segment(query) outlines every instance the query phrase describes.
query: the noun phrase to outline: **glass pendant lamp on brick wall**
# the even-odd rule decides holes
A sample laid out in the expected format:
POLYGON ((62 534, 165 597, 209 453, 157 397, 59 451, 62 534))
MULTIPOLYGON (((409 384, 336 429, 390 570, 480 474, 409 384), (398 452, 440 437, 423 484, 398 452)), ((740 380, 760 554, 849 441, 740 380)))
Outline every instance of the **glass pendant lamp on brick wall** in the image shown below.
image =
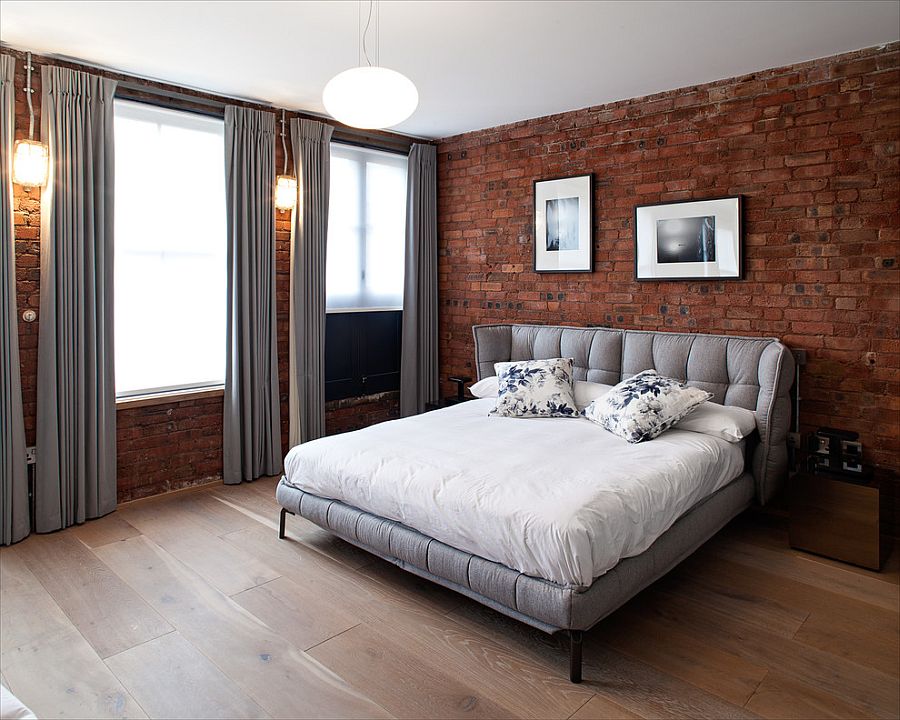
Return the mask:
POLYGON ((274 203, 277 210, 282 211, 290 211, 295 208, 297 201, 297 193, 298 191, 296 178, 289 174, 287 166, 288 159, 285 136, 285 111, 282 109, 281 128, 281 137, 283 149, 283 174, 278 175, 276 179, 274 203))
POLYGON ((29 140, 17 140, 14 147, 13 172, 13 182, 28 187, 42 187, 47 183, 49 160, 49 154, 47 146, 39 141, 33 140, 34 130, 33 90, 31 86, 31 74, 33 69, 31 61, 31 53, 26 53, 26 96, 30 115, 29 132, 29 140))

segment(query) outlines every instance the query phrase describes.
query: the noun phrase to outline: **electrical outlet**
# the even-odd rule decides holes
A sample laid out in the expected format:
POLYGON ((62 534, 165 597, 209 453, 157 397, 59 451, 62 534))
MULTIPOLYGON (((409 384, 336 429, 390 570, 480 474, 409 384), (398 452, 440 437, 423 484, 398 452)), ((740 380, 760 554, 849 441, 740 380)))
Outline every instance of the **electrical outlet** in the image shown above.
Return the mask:
POLYGON ((36 463, 36 446, 30 446, 26 448, 26 464, 30 465, 36 463))
POLYGON ((789 447, 796 449, 801 449, 801 433, 793 432, 789 432, 787 438, 787 443, 789 447))

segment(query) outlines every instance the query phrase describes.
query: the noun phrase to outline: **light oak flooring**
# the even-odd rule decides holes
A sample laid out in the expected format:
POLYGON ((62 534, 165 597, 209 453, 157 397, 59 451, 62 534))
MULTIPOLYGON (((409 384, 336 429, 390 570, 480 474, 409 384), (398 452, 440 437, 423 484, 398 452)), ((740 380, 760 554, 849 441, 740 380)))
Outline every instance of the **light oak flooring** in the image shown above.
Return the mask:
POLYGON ((739 518, 685 563, 585 635, 585 683, 568 683, 566 651, 553 639, 358 550, 299 517, 288 517, 289 540, 278 541, 274 478, 237 486, 213 486, 124 505, 108 517, 0 550, 0 677, 40 717, 158 717, 162 718, 371 717, 423 718, 488 717, 565 718, 895 718, 900 714, 897 552, 880 575, 789 550, 782 522, 760 513, 739 518))

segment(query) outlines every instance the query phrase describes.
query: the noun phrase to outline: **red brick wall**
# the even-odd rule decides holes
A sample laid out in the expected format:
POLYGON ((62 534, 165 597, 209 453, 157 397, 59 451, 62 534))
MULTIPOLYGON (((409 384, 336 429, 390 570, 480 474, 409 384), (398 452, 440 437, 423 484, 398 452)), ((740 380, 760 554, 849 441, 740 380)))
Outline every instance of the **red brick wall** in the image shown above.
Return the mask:
POLYGON ((859 431, 868 461, 899 469, 900 357, 900 244, 900 172, 900 45, 894 44, 786 68, 474 132, 444 140, 439 147, 438 213, 440 260, 441 377, 459 372, 474 375, 471 327, 476 323, 507 321, 561 324, 603 324, 617 327, 774 336, 809 353, 802 383, 802 425, 806 430, 827 424, 859 431), (744 195, 746 279, 738 282, 634 282, 633 209, 638 204, 733 195, 744 195), (594 172, 595 272, 590 275, 532 273, 533 180, 594 172))
MULTIPOLYGON (((222 477, 222 398, 196 398, 143 407, 121 407, 117 413, 118 473, 118 498, 122 501, 182 488, 222 477)), ((29 308, 39 311, 40 271, 40 192, 14 185, 14 212, 21 371, 27 444, 35 443, 37 346, 39 320, 28 324, 21 320, 22 311, 29 308)), ((276 299, 283 452, 288 447, 288 378, 290 213, 276 212, 276 299)), ((356 429, 371 423, 398 416, 398 402, 390 393, 362 401, 356 410, 342 406, 326 408, 326 427, 329 433, 356 429)), ((16 139, 28 137, 28 105, 23 101, 25 82, 24 53, 3 49, 16 57, 16 139)), ((119 79, 124 76, 70 63, 33 56, 33 77, 36 137, 40 136, 40 67, 49 62, 119 79)), ((160 83, 144 82, 147 86, 174 89, 188 96, 216 99, 227 103, 257 107, 253 105, 160 83)), ((276 167, 281 171, 283 156, 280 142, 276 142, 276 167)), ((192 109, 191 101, 172 101, 173 106, 192 109)), ((288 122, 298 113, 287 113, 288 122)))
POLYGON ((350 431, 399 417, 399 391, 390 391, 360 398, 352 398, 326 403, 326 434, 331 435, 350 431))

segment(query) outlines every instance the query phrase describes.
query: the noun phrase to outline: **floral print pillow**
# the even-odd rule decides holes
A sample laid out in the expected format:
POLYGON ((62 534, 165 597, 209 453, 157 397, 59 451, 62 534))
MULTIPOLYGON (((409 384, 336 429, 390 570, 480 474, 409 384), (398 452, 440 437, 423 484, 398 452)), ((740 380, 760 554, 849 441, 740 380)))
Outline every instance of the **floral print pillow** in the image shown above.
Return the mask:
POLYGON ((702 403, 714 396, 698 388, 686 387, 674 379, 658 375, 655 370, 646 370, 621 382, 605 395, 597 399, 582 411, 585 417, 632 444, 655 438, 690 413, 702 403))
POLYGON ((578 412, 574 398, 573 371, 573 358, 556 358, 552 359, 495 363, 495 372, 498 377, 499 391, 496 405, 488 415, 508 417, 578 417, 578 412))

